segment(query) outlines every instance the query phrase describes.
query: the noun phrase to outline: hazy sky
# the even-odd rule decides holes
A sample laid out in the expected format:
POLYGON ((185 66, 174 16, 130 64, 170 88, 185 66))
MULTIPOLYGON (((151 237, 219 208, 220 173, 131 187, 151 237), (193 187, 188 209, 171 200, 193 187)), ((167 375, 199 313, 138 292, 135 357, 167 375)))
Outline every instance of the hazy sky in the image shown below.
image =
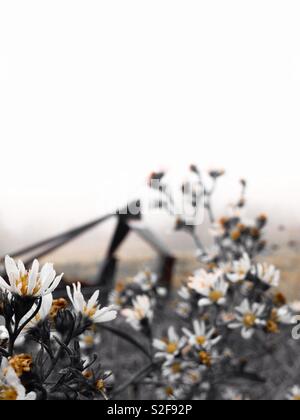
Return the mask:
POLYGON ((169 167, 173 171, 192 162, 200 163, 204 168, 219 166, 227 168, 231 181, 246 176, 251 182, 251 198, 263 208, 288 216, 289 221, 300 223, 299 170, 300 110, 300 0, 220 0, 198 1, 158 0, 96 0, 8 1, 0 0, 0 97, 1 185, 0 223, 18 231, 33 226, 50 232, 95 216, 114 203, 112 194, 123 199, 129 185, 139 187, 150 170, 169 167))

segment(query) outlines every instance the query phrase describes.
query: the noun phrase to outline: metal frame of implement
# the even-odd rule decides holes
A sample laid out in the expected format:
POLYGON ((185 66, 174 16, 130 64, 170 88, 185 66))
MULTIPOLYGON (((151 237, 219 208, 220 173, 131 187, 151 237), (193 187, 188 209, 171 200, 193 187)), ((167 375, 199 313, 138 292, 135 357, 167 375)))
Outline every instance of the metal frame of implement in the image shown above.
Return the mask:
MULTIPOLYGON (((109 246, 108 251, 97 275, 95 285, 85 288, 85 293, 90 293, 96 288, 101 287, 103 300, 107 300, 108 295, 114 286, 115 278, 118 267, 118 260, 116 256, 117 251, 131 233, 135 233, 152 248, 158 253, 158 265, 157 270, 160 284, 168 288, 170 287, 176 260, 162 241, 150 230, 132 222, 142 221, 142 215, 140 210, 134 216, 129 213, 129 208, 135 208, 140 209, 140 200, 129 204, 125 209, 122 209, 115 214, 109 214, 100 218, 63 233, 18 250, 10 254, 12 258, 23 258, 27 265, 31 264, 35 258, 42 258, 74 240, 85 233, 113 218, 118 218, 117 225, 109 246)), ((1 257, 0 262, 2 265, 5 257, 1 257)), ((56 292, 61 295, 61 291, 56 292)))

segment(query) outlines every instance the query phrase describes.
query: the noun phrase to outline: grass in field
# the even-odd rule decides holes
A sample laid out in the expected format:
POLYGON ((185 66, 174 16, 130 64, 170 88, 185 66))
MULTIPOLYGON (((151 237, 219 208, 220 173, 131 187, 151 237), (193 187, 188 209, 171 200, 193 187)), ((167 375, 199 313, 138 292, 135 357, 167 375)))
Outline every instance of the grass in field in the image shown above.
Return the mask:
MULTIPOLYGON (((272 255, 260 257, 261 261, 265 261, 278 267, 281 271, 282 279, 280 291, 286 295, 289 301, 300 300, 300 252, 286 249, 278 251, 272 255)), ((78 263, 59 267, 60 270, 65 272, 70 280, 84 280, 93 281, 100 268, 100 263, 78 263)), ((148 258, 137 258, 119 262, 119 269, 117 275, 117 279, 134 276, 144 268, 148 267, 155 270, 155 260, 148 258)), ((186 279, 200 266, 194 258, 182 256, 178 259, 173 280, 174 287, 178 287, 186 279)))

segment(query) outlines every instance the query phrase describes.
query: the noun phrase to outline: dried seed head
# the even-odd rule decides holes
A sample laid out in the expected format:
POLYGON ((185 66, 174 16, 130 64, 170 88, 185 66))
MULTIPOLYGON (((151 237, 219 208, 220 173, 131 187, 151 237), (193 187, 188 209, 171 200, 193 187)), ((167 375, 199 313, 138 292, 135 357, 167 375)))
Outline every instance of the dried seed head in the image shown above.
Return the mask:
POLYGON ((53 301, 50 313, 50 318, 53 319, 57 317, 59 311, 66 309, 68 306, 68 301, 62 298, 61 299, 57 299, 53 301))
POLYGON ((273 320, 268 320, 267 323, 266 327, 266 331, 269 333, 276 334, 280 332, 278 324, 273 320))
POLYGON ((17 392, 15 388, 2 385, 0 385, 0 401, 13 401, 17 400, 18 396, 17 392))
POLYGON ((210 170, 209 172, 209 176, 214 179, 216 179, 224 175, 225 175, 225 170, 221 169, 219 170, 210 170))
POLYGON ((9 359, 9 365, 13 368, 19 378, 20 377, 25 373, 29 373, 31 371, 32 367, 32 358, 30 355, 26 354, 21 354, 13 357, 9 359))
POLYGON ((273 302, 275 305, 280 307, 286 305, 287 301, 286 297, 282 293, 278 293, 274 296, 273 301, 273 302))
POLYGON ((250 235, 253 237, 251 238, 258 239, 260 238, 260 230, 257 228, 252 228, 250 231, 250 235))
POLYGON ((232 231, 231 234, 231 238, 234 242, 238 241, 241 237, 241 231, 238 229, 236 229, 232 231))
POLYGON ((191 165, 190 166, 190 171, 198 175, 200 173, 198 168, 197 165, 193 164, 191 165))

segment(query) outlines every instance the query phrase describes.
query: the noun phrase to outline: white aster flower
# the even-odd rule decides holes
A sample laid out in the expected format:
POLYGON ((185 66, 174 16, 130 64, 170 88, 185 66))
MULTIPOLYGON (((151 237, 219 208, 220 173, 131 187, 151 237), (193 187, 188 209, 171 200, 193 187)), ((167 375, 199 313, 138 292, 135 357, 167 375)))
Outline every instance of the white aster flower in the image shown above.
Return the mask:
POLYGON ((226 297, 229 286, 228 282, 226 282, 223 278, 219 277, 215 279, 215 280, 208 289, 203 289, 201 293, 204 297, 200 299, 198 303, 200 307, 213 305, 214 304, 221 306, 225 304, 226 302, 226 297))
POLYGON ((263 326, 267 323, 261 319, 261 317, 265 310, 265 305, 260 305, 262 304, 255 303, 251 305, 249 301, 245 299, 240 306, 235 308, 236 312, 235 321, 227 326, 231 329, 236 329, 241 328, 242 330, 241 334, 244 339, 248 339, 252 338, 256 328, 260 326, 263 326))
POLYGON ((143 291, 144 292, 146 292, 152 290, 157 284, 158 280, 158 276, 154 273, 153 273, 149 270, 145 270, 145 271, 138 273, 136 277, 134 277, 133 281, 134 283, 139 285, 143 291))
POLYGON ((262 282, 271 287, 275 287, 275 288, 279 287, 280 283, 280 272, 275 266, 266 264, 265 262, 264 264, 258 264, 254 270, 253 269, 253 274, 257 276, 262 282))
POLYGON ((221 337, 212 338, 215 332, 214 328, 209 331, 206 330, 205 322, 200 322, 196 320, 193 323, 194 332, 192 332, 186 328, 183 328, 183 332, 188 338, 189 344, 199 350, 202 349, 200 348, 209 350, 221 340, 221 337))
POLYGON ((170 359, 165 361, 162 367, 162 371, 163 377, 167 379, 169 383, 173 383, 177 381, 182 378, 184 373, 194 365, 190 362, 181 360, 170 359))
POLYGON ((157 399, 162 401, 166 400, 173 401, 178 400, 182 400, 184 397, 185 393, 184 388, 180 385, 165 385, 167 386, 158 387, 156 391, 157 399))
POLYGON ((117 312, 113 306, 105 307, 101 308, 101 306, 98 301, 100 292, 96 291, 87 303, 81 291, 81 285, 78 281, 77 285, 73 283, 73 296, 71 289, 68 285, 67 288, 67 293, 70 300, 76 313, 81 314, 85 316, 90 319, 94 323, 102 323, 109 322, 117 318, 117 312))
POLYGON ((108 300, 110 305, 114 306, 116 309, 120 310, 124 304, 126 300, 126 299, 122 294, 115 290, 110 293, 109 298, 108 300))
POLYGON ((296 320, 294 315, 292 314, 288 305, 285 305, 278 309, 274 310, 275 311, 276 311, 277 320, 282 324, 290 325, 298 323, 297 322, 297 320, 296 320))
POLYGON ((162 298, 163 298, 167 297, 168 293, 168 289, 164 287, 157 287, 156 291, 158 296, 162 298))
POLYGON ((299 315, 300 311, 300 300, 296 301, 295 301, 289 304, 289 306, 294 313, 298 313, 299 315))
POLYGON ((13 368, 11 367, 6 359, 3 358, 0 371, 0 401, 9 400, 36 400, 36 394, 33 392, 26 394, 26 391, 19 378, 13 368))
POLYGON ((211 287, 216 281, 220 274, 219 272, 213 272, 211 273, 206 271, 202 269, 201 269, 197 271, 196 271, 193 277, 190 278, 190 282, 188 283, 188 287, 193 290, 197 292, 199 294, 204 294, 201 292, 205 291, 211 287))
POLYGON ((172 325, 168 331, 168 336, 166 340, 154 339, 153 343, 153 347, 158 350, 155 357, 161 359, 172 360, 179 355, 187 343, 186 337, 181 337, 176 333, 175 329, 172 325))
POLYGON ((91 331, 87 331, 79 337, 80 348, 83 350, 88 350, 94 348, 100 344, 102 340, 101 341, 101 336, 100 334, 96 334, 91 331))
POLYGON ((220 320, 225 324, 227 324, 235 320, 235 313, 231 312, 222 311, 220 314, 220 320))
POLYGON ((153 318, 153 312, 152 305, 151 301, 147 295, 141 295, 136 297, 133 301, 133 307, 122 310, 122 314, 126 319, 126 320, 135 330, 140 331, 142 328, 142 322, 151 322, 153 318))
POLYGON ((0 276, 0 288, 5 291, 9 291, 10 293, 24 297, 26 296, 33 297, 41 297, 52 293, 58 286, 61 281, 63 274, 57 277, 52 264, 47 263, 42 267, 41 272, 38 260, 34 261, 31 269, 27 271, 22 261, 15 262, 12 258, 6 255, 5 262, 5 266, 9 282, 9 284, 0 276))
POLYGON ((223 400, 228 401, 241 401, 245 400, 242 394, 235 389, 230 387, 228 387, 222 394, 223 400))
POLYGON ((182 381, 184 385, 194 386, 202 381, 202 375, 205 370, 206 369, 202 366, 198 366, 196 367, 187 367, 187 368, 183 373, 182 377, 182 381))
POLYGON ((287 395, 287 399, 291 401, 300 401, 300 387, 298 386, 293 386, 289 391, 287 395))
POLYGON ((190 300, 191 298, 191 293, 189 289, 187 287, 183 286, 179 289, 178 294, 182 299, 186 300, 190 300))
POLYGON ((185 319, 188 319, 190 316, 192 311, 192 307, 191 307, 190 303, 186 302, 180 302, 176 305, 176 309, 175 310, 177 314, 181 317, 185 319))
POLYGON ((215 222, 209 229, 209 233, 215 238, 223 237, 225 235, 226 231, 226 230, 223 225, 219 222, 215 222))
POLYGON ((251 261, 249 256, 245 253, 241 259, 233 262, 231 272, 227 273, 227 277, 232 283, 236 283, 245 280, 247 276, 251 269, 251 261))

